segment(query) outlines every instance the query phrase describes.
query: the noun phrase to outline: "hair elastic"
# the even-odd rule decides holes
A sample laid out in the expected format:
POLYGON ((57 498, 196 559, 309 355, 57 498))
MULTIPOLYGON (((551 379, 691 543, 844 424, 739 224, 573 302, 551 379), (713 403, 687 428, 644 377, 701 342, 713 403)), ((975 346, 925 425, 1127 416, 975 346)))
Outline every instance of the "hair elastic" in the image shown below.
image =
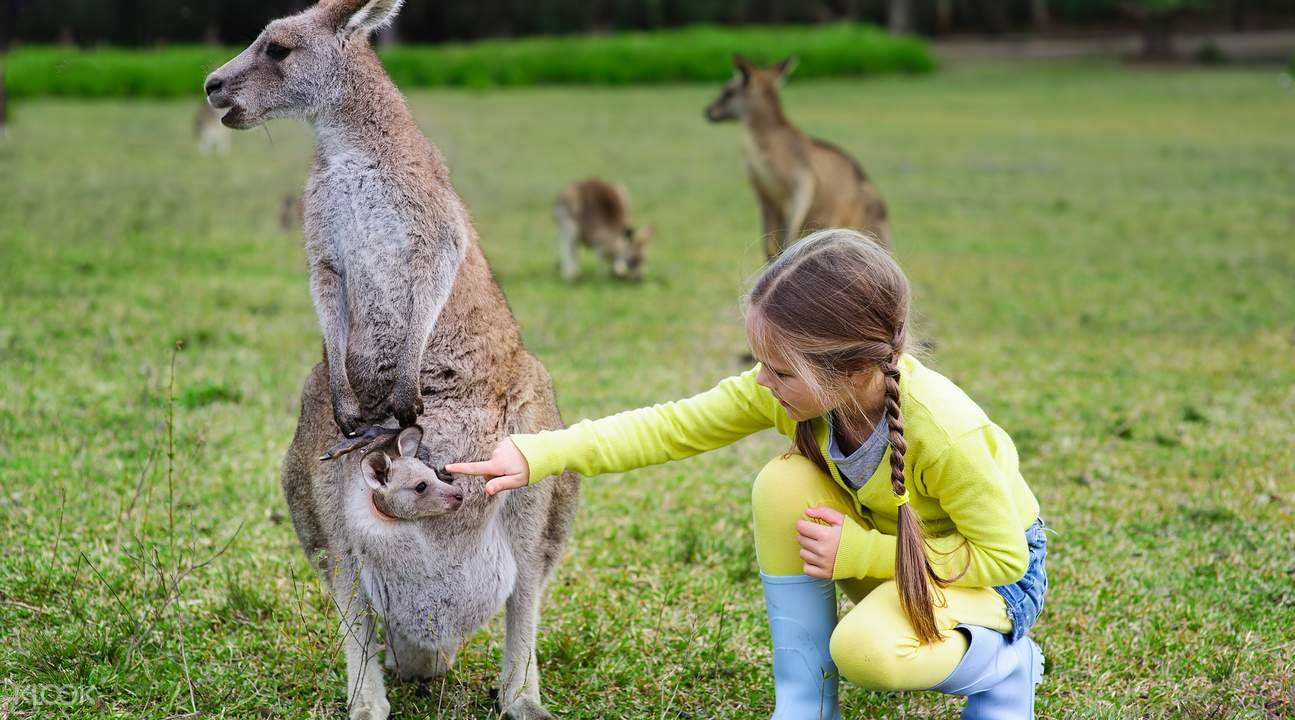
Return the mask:
POLYGON ((899 507, 909 503, 910 497, 906 488, 904 494, 896 496, 897 503, 897 507, 899 507))

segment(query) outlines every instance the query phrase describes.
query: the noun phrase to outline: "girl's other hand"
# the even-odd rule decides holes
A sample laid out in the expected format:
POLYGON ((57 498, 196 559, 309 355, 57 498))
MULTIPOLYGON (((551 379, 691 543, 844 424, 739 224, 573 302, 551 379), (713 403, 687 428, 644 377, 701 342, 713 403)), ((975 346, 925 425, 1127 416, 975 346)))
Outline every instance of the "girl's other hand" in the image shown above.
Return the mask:
POLYGON ((800 556, 804 563, 803 570, 806 575, 820 579, 832 579, 834 565, 841 538, 844 516, 836 510, 828 507, 817 507, 806 510, 805 515, 811 520, 801 520, 797 522, 798 541, 801 546, 800 556))
POLYGON ((486 477, 488 481, 485 487, 485 493, 492 496, 501 491, 521 488, 528 485, 530 473, 527 460, 510 438, 504 438, 495 448, 490 458, 485 461, 448 464, 445 469, 451 473, 471 475, 486 477))

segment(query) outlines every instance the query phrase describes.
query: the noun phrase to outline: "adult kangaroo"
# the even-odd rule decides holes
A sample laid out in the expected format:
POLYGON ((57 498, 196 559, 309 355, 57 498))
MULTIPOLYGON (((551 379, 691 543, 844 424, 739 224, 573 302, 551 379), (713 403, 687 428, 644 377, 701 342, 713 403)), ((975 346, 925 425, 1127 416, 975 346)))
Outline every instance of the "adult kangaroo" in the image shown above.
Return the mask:
POLYGON ((711 123, 740 119, 744 127, 744 149, 748 177, 760 206, 766 257, 770 260, 809 231, 844 226, 868 232, 884 247, 891 245, 887 205, 859 163, 842 149, 831 143, 808 136, 784 115, 778 88, 794 68, 795 60, 791 57, 769 68, 759 68, 741 55, 734 55, 735 76, 724 86, 719 97, 706 107, 705 116, 711 123))
POLYGON ((427 472, 442 464, 484 457, 505 434, 561 427, 548 373, 523 347, 518 328, 482 253, 466 208, 452 187, 441 156, 419 131, 401 95, 370 48, 369 35, 396 15, 401 0, 325 0, 299 14, 271 22, 247 49, 206 79, 207 95, 227 126, 246 130, 274 117, 303 116, 316 131, 317 152, 304 197, 304 228, 312 291, 323 332, 325 357, 304 382, 298 428, 282 465, 282 484, 300 544, 326 581, 342 617, 351 719, 383 720, 389 713, 376 642, 375 613, 383 619, 389 664, 400 679, 432 678, 447 671, 464 636, 506 607, 506 639, 497 700, 506 717, 521 720, 550 717, 541 705, 535 642, 542 593, 564 551, 577 500, 579 478, 568 474, 504 496, 486 497, 482 480, 427 472), (404 432, 360 426, 394 413, 404 432))

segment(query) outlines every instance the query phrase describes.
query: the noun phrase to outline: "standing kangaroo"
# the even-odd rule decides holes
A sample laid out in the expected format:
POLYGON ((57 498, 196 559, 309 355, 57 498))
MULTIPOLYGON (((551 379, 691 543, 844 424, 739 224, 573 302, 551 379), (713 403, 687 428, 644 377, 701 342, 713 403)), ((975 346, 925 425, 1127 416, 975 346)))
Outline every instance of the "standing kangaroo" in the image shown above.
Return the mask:
POLYGON ((613 277, 636 281, 641 280, 646 250, 652 234, 651 226, 635 227, 630 224, 628 193, 624 186, 611 184, 596 178, 570 184, 559 196, 554 203, 554 218, 559 230, 558 238, 560 271, 564 280, 573 281, 579 276, 579 267, 576 255, 577 246, 581 245, 595 250, 611 266, 613 277))
POLYGON ((890 230, 885 202, 858 162, 837 146, 808 136, 785 117, 779 96, 779 86, 795 66, 794 57, 762 70, 740 55, 734 55, 736 74, 723 88, 719 97, 706 108, 705 117, 712 122, 740 119, 744 126, 744 149, 748 176, 760 206, 766 258, 772 259, 808 231, 837 227, 848 227, 871 233, 885 248, 890 246, 890 230))
POLYGON ((199 106, 195 114, 194 123, 194 135, 198 142, 199 152, 204 155, 215 153, 224 155, 230 151, 230 131, 221 124, 221 115, 205 99, 199 106))
POLYGON ((478 244, 471 220, 436 149, 425 139, 369 43, 369 35, 395 17, 401 0, 325 0, 299 14, 272 22, 246 50, 206 79, 207 95, 227 126, 246 130, 274 117, 303 116, 314 128, 318 148, 304 198, 304 229, 313 296, 324 334, 324 359, 305 380, 297 431, 282 465, 282 485, 302 549, 324 576, 342 619, 351 719, 384 720, 390 711, 378 662, 374 613, 383 617, 389 664, 401 679, 435 677, 447 671, 464 636, 506 607, 506 638, 497 699, 506 717, 519 720, 550 717, 540 703, 536 634, 542 593, 563 553, 578 497, 578 478, 571 473, 504 496, 487 497, 481 478, 437 476, 430 466, 482 457, 506 434, 561 427, 550 378, 541 363, 524 349, 513 317, 478 244), (359 424, 391 411, 405 429, 398 435, 376 427, 356 434, 359 424))

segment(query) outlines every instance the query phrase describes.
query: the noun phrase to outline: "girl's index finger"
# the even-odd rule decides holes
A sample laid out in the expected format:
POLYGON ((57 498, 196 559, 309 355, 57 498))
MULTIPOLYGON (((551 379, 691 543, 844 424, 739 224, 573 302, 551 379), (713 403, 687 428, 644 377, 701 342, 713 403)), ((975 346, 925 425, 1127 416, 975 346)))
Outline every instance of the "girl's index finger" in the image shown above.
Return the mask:
POLYGON ((446 471, 451 473, 468 475, 493 477, 499 475, 500 472, 491 461, 481 461, 477 462, 452 463, 445 466, 446 471))

